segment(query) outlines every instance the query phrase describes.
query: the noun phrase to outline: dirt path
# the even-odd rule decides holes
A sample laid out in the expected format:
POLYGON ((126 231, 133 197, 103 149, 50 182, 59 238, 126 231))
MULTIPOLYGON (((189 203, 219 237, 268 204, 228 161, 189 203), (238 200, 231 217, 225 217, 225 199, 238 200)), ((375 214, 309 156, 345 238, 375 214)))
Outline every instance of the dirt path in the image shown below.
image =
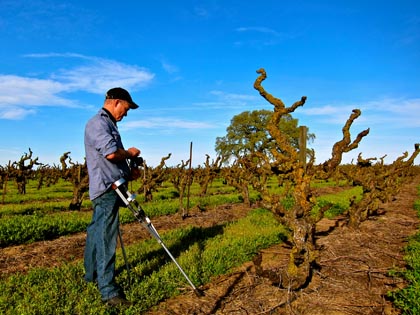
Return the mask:
MULTIPOLYGON (((383 206, 381 215, 370 219, 362 224, 359 230, 355 231, 343 226, 335 228, 332 232, 324 236, 319 235, 318 241, 321 251, 319 259, 320 270, 315 273, 309 286, 301 291, 296 293, 274 287, 265 279, 256 276, 252 263, 247 263, 230 275, 219 277, 203 288, 205 295, 197 298, 192 292, 163 302, 147 314, 152 315, 192 315, 227 314, 231 315, 284 314, 315 315, 362 315, 376 314, 394 315, 399 313, 386 298, 387 291, 395 289, 404 285, 401 281, 388 276, 388 272, 394 268, 404 266, 403 249, 409 236, 415 233, 419 224, 419 220, 412 205, 417 198, 417 187, 420 183, 420 175, 403 187, 395 200, 383 206)), ((279 245, 264 251, 263 260, 266 268, 274 269, 285 268, 289 250, 279 245)), ((324 231, 330 227, 335 226, 336 222, 331 220, 322 220, 319 226, 319 231, 324 231)))

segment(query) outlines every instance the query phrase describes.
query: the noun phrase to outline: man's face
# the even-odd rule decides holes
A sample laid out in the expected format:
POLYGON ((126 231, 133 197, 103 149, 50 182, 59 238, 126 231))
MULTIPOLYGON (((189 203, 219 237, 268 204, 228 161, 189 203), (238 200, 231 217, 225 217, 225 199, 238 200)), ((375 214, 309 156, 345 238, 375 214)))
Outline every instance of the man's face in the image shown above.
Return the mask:
POLYGON ((122 100, 117 100, 114 113, 114 119, 115 117, 116 121, 121 121, 126 115, 127 117, 127 112, 128 112, 130 108, 130 104, 126 101, 122 100))

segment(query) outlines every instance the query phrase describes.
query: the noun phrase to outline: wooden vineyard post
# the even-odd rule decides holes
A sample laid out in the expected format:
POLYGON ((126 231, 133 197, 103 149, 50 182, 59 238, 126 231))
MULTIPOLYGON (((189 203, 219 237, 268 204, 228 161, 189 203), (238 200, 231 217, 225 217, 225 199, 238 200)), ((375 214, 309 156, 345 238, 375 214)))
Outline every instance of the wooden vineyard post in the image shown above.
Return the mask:
POLYGON ((306 161, 307 141, 307 132, 308 128, 305 126, 300 126, 299 129, 299 158, 303 166, 303 168, 306 172, 306 161))
POLYGON ((187 176, 187 213, 189 213, 190 201, 189 202, 190 194, 190 188, 192 181, 191 176, 192 158, 192 147, 193 143, 191 141, 190 144, 190 149, 189 164, 189 168, 187 176))
POLYGON ((146 183, 147 177, 146 168, 147 170, 146 161, 147 160, 143 160, 143 191, 145 198, 146 201, 147 199, 147 187, 146 183))
MULTIPOLYGON (((9 177, 8 173, 6 173, 3 186, 2 204, 6 203, 5 202, 5 196, 7 192, 7 183, 9 179, 9 177)), ((10 163, 9 164, 10 166, 10 163)))

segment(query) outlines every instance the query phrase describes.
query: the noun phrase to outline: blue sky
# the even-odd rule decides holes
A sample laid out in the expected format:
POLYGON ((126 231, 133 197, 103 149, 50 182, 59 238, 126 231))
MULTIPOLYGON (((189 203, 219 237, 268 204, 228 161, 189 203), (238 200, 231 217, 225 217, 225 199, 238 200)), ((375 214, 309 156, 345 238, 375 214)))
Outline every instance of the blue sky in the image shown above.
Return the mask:
POLYGON ((364 158, 387 156, 385 162, 390 163, 407 151, 412 154, 415 142, 420 142, 420 2, 416 0, 288 1, 191 0, 179 1, 121 1, 1 0, 0 5, 0 135, 0 166, 18 160, 30 147, 41 163, 58 164, 61 154, 70 150, 73 161, 83 162, 84 154, 83 140, 84 124, 102 107, 105 91, 119 85, 129 90, 140 108, 133 111, 118 125, 126 147, 138 146, 149 165, 157 165, 162 157, 172 153, 167 165, 176 165, 189 159, 189 143, 193 141, 193 165, 203 164, 206 153, 215 158, 214 148, 216 137, 224 135, 232 117, 244 111, 273 108, 253 88, 257 69, 264 68, 269 76, 263 85, 268 92, 281 99, 289 106, 305 95, 308 101, 292 115, 317 136, 310 146, 316 150, 316 163, 322 163, 330 157, 333 144, 342 138, 341 128, 355 107, 363 112, 351 128, 352 138, 368 127, 371 133, 363 139, 358 149, 344 155, 343 162, 351 162, 361 151, 364 158))

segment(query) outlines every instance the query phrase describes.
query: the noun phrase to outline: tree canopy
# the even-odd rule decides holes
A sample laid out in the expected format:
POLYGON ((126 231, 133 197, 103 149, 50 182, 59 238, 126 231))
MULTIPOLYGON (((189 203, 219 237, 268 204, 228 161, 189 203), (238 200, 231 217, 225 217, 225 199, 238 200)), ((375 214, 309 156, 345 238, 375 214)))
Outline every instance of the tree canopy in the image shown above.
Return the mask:
MULTIPOLYGON (((272 139, 267 129, 267 126, 273 114, 271 110, 256 110, 252 111, 246 111, 233 117, 230 124, 226 130, 227 134, 225 136, 216 138, 216 142, 215 149, 218 155, 223 157, 226 161, 257 152, 261 152, 270 157, 271 155, 270 151, 274 144, 272 139)), ((290 143, 297 148, 299 147, 299 131, 298 120, 289 115, 285 115, 281 120, 279 124, 279 129, 290 138, 290 143)), ((308 140, 314 140, 316 135, 308 133, 307 136, 308 140)))

